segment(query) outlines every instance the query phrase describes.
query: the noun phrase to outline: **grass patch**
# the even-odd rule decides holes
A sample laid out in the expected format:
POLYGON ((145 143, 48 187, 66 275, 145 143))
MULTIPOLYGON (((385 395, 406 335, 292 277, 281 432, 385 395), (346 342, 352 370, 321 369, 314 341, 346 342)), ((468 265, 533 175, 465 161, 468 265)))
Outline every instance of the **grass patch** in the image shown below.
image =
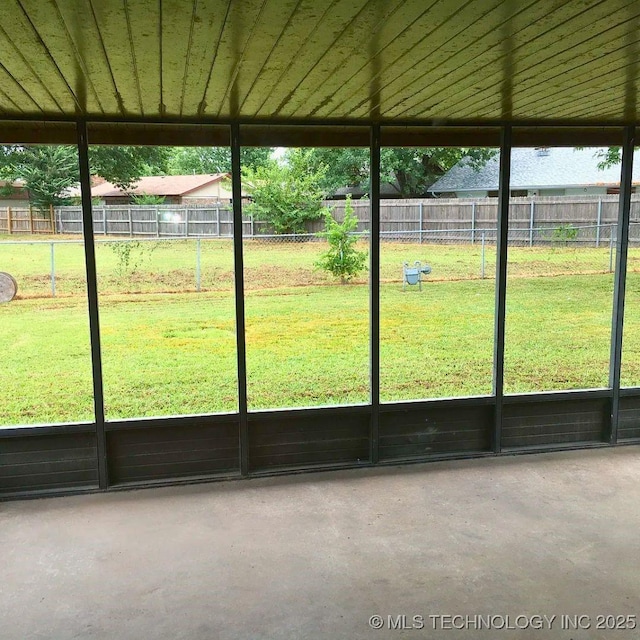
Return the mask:
MULTIPOLYGON (((232 244, 227 240, 201 242, 201 293, 195 293, 195 243, 191 241, 166 242, 155 248, 136 273, 117 277, 117 255, 105 245, 97 246, 106 413, 109 419, 237 410, 232 244)), ((366 277, 342 287, 312 265, 326 245, 313 242, 292 244, 245 242, 246 331, 249 404, 252 409, 366 402, 369 396, 369 295, 366 277)), ((381 394, 384 401, 491 393, 493 334, 494 280, 480 280, 480 246, 382 244, 381 337, 381 394), (402 292, 402 262, 421 259, 434 268, 421 293, 415 287, 402 292)), ((0 347, 2 351, 0 424, 28 424, 91 419, 93 405, 82 245, 72 244, 56 246, 57 298, 51 298, 48 277, 50 245, 3 245, 1 268, 18 277, 20 298, 0 307, 0 347)), ((510 250, 505 372, 508 393, 607 386, 613 277, 607 272, 608 250, 561 248, 514 248, 510 250)), ((633 270, 640 265, 635 248, 630 254, 622 384, 640 384, 640 275, 633 270)), ((487 276, 495 270, 495 250, 487 247, 487 276)))

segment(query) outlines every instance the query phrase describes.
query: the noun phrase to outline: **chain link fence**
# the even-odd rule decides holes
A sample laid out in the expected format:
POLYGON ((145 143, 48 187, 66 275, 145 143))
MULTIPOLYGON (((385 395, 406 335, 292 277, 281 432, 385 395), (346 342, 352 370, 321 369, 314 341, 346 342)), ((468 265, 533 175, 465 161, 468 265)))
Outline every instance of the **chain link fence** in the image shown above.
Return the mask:
MULTIPOLYGON (((230 238, 154 238, 96 237, 98 275, 111 291, 130 291, 133 282, 139 292, 161 291, 166 292, 211 290, 220 287, 233 288, 233 246, 230 238), (127 272, 131 282, 124 286, 117 284, 127 272)), ((614 224, 576 226, 567 225, 529 229, 515 228, 509 229, 510 273, 526 276, 612 272, 614 268, 617 228, 614 224)), ((381 232, 383 281, 392 281, 403 261, 419 259, 434 265, 433 279, 479 279, 495 277, 496 245, 496 227, 469 229, 451 229, 381 232)), ((84 288, 84 256, 81 240, 56 240, 47 241, 11 240, 0 242, 3 250, 0 270, 15 271, 23 292, 36 296, 76 293, 84 288)), ((295 271, 294 263, 298 260, 302 269, 310 272, 299 281, 317 285, 318 277, 311 275, 318 256, 327 248, 327 240, 321 233, 245 236, 245 255, 253 258, 248 263, 269 266, 275 274, 295 271)), ((630 250, 640 246, 640 222, 632 222, 630 234, 630 250)), ((353 234, 359 238, 358 249, 368 251, 369 232, 361 231, 353 234)), ((259 276, 248 280, 248 286, 270 285, 259 276)), ((265 269, 252 266, 257 271, 265 269)))

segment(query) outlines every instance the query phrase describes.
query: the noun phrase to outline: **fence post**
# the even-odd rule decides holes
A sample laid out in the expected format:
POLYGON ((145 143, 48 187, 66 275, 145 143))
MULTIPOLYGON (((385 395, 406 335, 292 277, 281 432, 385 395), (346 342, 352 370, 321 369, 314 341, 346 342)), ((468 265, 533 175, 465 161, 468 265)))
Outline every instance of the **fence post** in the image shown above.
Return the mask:
POLYGON ((130 237, 133 237, 133 231, 132 212, 130 206, 127 210, 128 212, 129 232, 130 237))
POLYGON ((51 241, 50 246, 50 271, 51 287, 52 297, 55 297, 56 293, 55 268, 55 243, 51 241))
POLYGON ((108 225, 107 216, 107 209, 104 205, 102 208, 103 234, 104 235, 106 236, 108 232, 107 223, 108 225))
POLYGON ((476 204, 474 201, 471 205, 472 208, 471 213, 471 243, 475 245, 476 225, 476 204))
POLYGON ((55 225, 54 212, 53 204, 49 204, 49 213, 51 230, 52 234, 56 233, 55 225))
POLYGON ((216 210, 216 226, 217 234, 218 238, 221 234, 220 227, 220 208, 216 206, 215 212, 216 210))
POLYGON ((33 236, 34 232, 34 225, 32 207, 33 206, 29 205, 29 218, 30 232, 33 236))
POLYGON ((485 234, 486 234, 485 230, 483 230, 481 236, 481 278, 484 279, 485 277, 485 234))
POLYGON ((189 238, 189 209, 185 209, 185 237, 189 238))
POLYGON ((160 216, 160 212, 157 208, 156 211, 156 237, 159 238, 160 236, 159 229, 159 225, 160 221, 159 220, 160 216))
POLYGON ((610 252, 609 259, 609 272, 613 272, 613 261, 614 233, 614 229, 615 225, 610 225, 610 231, 609 254, 610 252))
POLYGON ((11 207, 7 207, 7 218, 8 234, 11 235, 12 233, 12 212, 11 207))
POLYGON ((421 245, 423 242, 423 221, 424 219, 423 204, 421 201, 419 204, 419 240, 421 245))
POLYGON ((535 203, 533 198, 530 203, 530 214, 529 237, 529 246, 532 247, 533 245, 534 219, 535 203))
POLYGON ((255 236, 255 230, 254 217, 252 214, 250 217, 250 230, 251 238, 254 238, 255 236))
POLYGON ((596 248, 599 248, 600 244, 601 227, 602 209, 602 198, 599 198, 597 208, 597 215, 596 238, 596 248))
POLYGON ((199 293, 201 289, 201 240, 198 236, 196 243, 196 288, 199 293))

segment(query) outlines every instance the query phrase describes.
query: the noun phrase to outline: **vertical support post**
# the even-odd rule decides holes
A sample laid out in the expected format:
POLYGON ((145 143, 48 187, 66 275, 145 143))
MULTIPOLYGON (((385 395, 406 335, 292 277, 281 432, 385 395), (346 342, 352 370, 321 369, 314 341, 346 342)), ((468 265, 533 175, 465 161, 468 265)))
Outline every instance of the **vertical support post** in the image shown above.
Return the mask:
POLYGON ((476 227, 476 204, 474 201, 471 205, 471 243, 475 245, 476 227))
POLYGON ((533 198, 530 203, 530 210, 529 233, 529 246, 531 247, 533 246, 534 224, 535 203, 533 198))
POLYGON ((107 210, 106 206, 103 206, 102 209, 103 232, 103 235, 106 236, 108 232, 108 226, 107 228, 108 223, 107 218, 107 210))
POLYGON ((244 276, 243 267, 243 229, 242 210, 240 142, 240 130, 238 122, 231 124, 232 195, 235 287, 236 341, 237 357, 238 391, 240 467, 242 476, 248 475, 249 471, 248 439, 248 412, 245 326, 244 276))
POLYGON ((250 220, 250 234, 251 238, 254 238, 255 236, 255 222, 254 217, 255 216, 251 215, 250 220))
POLYGON ((600 244, 601 231, 602 211, 602 198, 599 197, 597 207, 597 213, 596 236, 596 248, 599 248, 600 244))
POLYGON ((133 229, 132 212, 130 207, 127 209, 128 213, 129 233, 129 237, 133 237, 133 229))
POLYGON ((419 241, 421 245, 423 242, 423 229, 424 225, 423 223, 424 219, 423 202, 419 202, 419 241))
POLYGON ((494 347, 493 370, 493 392, 495 404, 495 420, 492 441, 493 451, 498 454, 501 450, 501 442, 503 415, 504 387, 505 322, 506 318, 507 259, 508 249, 508 227, 510 184, 511 152, 511 127, 507 125, 501 131, 499 181, 497 221, 497 245, 495 307, 494 347))
POLYGON ((32 207, 33 206, 29 205, 29 222, 30 234, 33 235, 34 233, 34 224, 32 207))
POLYGON ((486 232, 484 229, 481 234, 481 278, 485 280, 485 250, 486 232))
POLYGON ((157 208, 156 211, 156 232, 155 234, 158 239, 160 236, 160 230, 159 226, 160 222, 160 212, 157 208))
POLYGON ((50 204, 49 207, 49 215, 50 219, 51 233, 55 234, 56 233, 55 224, 54 213, 54 209, 52 204, 50 204))
POLYGON ((196 288, 199 293, 201 289, 201 240, 198 236, 196 243, 196 288))
POLYGON ((83 233, 87 287, 93 382, 94 405, 97 445, 99 488, 106 489, 108 485, 108 471, 106 455, 106 443, 103 382, 101 352, 98 297, 97 279, 92 211, 87 129, 86 122, 77 122, 77 140, 81 193, 83 233))
POLYGON ((50 276, 52 297, 55 297, 56 293, 55 265, 55 246, 54 242, 50 242, 50 276))
POLYGON ((622 347, 628 248, 633 166, 633 157, 635 141, 635 126, 630 126, 625 128, 622 156, 621 179, 617 230, 616 255, 616 264, 614 280, 614 287, 609 384, 612 393, 609 444, 615 444, 618 438, 622 347))
POLYGON ((614 233, 617 233, 616 225, 612 224, 608 226, 610 230, 609 247, 609 272, 613 272, 613 266, 614 244, 614 233))
POLYGON ((380 404, 380 151, 381 145, 379 124, 371 125, 370 139, 370 283, 370 393, 371 415, 370 450, 370 461, 375 464, 379 461, 379 426, 380 404))
POLYGON ((185 209, 184 220, 184 232, 185 238, 189 238, 189 209, 185 209))
POLYGON ((7 212, 8 230, 8 234, 11 235, 12 233, 12 211, 11 207, 7 207, 7 212))

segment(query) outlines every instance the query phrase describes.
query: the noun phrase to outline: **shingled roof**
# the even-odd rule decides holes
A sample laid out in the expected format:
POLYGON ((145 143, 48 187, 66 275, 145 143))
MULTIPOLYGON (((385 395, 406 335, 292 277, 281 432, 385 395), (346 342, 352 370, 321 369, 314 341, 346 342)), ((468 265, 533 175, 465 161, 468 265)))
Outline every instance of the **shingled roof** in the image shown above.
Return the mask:
MULTIPOLYGON (((510 189, 566 188, 571 187, 601 186, 616 187, 620 180, 620 164, 604 169, 599 169, 598 165, 601 160, 598 154, 605 148, 584 148, 550 147, 543 150, 532 148, 512 148, 510 189)), ((499 155, 497 154, 477 171, 463 159, 430 187, 428 191, 436 194, 440 193, 472 191, 494 191, 498 189, 499 167, 499 155)), ((634 160, 634 183, 640 182, 640 157, 637 151, 634 160)))
POLYGON ((134 186, 125 192, 118 187, 108 182, 104 182, 92 188, 92 197, 108 197, 128 195, 186 196, 190 193, 210 184, 229 177, 228 173, 219 173, 215 174, 189 175, 155 176, 140 177, 134 186))

